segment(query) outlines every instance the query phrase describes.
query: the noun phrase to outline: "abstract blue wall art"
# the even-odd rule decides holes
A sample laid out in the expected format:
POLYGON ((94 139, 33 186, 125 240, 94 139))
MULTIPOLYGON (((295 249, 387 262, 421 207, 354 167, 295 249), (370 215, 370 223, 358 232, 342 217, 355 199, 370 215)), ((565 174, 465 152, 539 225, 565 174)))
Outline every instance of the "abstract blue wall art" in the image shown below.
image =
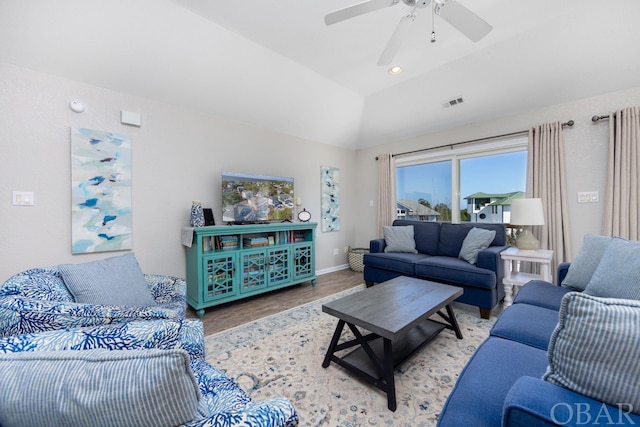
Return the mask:
POLYGON ((72 232, 72 254, 125 250, 132 248, 131 191, 131 136, 82 128, 71 128, 72 232))
POLYGON ((323 232, 340 231, 340 210, 339 187, 339 176, 340 178, 339 168, 333 167, 321 166, 321 223, 323 232))

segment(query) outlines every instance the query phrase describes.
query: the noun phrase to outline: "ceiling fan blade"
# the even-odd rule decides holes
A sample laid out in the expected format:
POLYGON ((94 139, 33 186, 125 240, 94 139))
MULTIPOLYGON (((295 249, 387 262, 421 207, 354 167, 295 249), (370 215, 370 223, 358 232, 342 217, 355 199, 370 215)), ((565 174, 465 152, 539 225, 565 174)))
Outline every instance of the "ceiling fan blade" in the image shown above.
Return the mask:
POLYGON ((377 63, 378 66, 383 66, 388 65, 391 63, 398 52, 403 42, 407 36, 407 34, 415 18, 415 14, 408 14, 402 18, 388 42, 377 63))
POLYGON ((326 15, 324 19, 326 25, 330 25, 358 16, 370 12, 397 4, 400 0, 369 0, 332 12, 326 15))
POLYGON ((447 2, 438 8, 437 12, 442 18, 472 41, 477 42, 487 35, 492 30, 492 26, 463 5, 456 1, 452 0, 447 2))

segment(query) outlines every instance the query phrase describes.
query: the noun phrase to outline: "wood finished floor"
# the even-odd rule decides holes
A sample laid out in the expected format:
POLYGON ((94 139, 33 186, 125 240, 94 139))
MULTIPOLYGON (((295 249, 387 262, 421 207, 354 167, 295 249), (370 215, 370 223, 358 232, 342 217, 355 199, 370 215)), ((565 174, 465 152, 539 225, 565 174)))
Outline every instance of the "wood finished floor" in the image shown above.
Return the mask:
MULTIPOLYGON (((291 308, 311 302, 356 286, 364 283, 362 272, 355 272, 349 269, 344 269, 336 272, 326 274, 319 276, 315 286, 308 282, 264 294, 206 309, 205 313, 202 318, 205 336, 231 328, 291 308)), ((195 311, 188 306, 187 317, 197 318, 195 311)))

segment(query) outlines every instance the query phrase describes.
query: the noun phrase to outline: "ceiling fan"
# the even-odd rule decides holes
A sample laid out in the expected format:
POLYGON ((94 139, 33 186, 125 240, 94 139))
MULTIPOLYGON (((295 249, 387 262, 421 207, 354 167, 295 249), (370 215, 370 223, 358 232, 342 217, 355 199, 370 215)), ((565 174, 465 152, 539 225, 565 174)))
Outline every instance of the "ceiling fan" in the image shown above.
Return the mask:
MULTIPOLYGON (((438 15, 472 41, 477 42, 487 35, 493 29, 490 25, 466 7, 454 0, 433 0, 433 13, 438 15)), ((426 8, 431 4, 431 0, 401 0, 405 5, 413 8, 410 13, 406 14, 400 21, 388 42, 377 63, 378 66, 389 65, 395 57, 408 33, 411 24, 416 18, 415 12, 417 8, 426 8)), ((400 0, 368 0, 330 13, 325 16, 325 25, 331 25, 340 22, 380 9, 398 4, 400 0)), ((435 32, 432 32, 431 40, 435 42, 435 32)))

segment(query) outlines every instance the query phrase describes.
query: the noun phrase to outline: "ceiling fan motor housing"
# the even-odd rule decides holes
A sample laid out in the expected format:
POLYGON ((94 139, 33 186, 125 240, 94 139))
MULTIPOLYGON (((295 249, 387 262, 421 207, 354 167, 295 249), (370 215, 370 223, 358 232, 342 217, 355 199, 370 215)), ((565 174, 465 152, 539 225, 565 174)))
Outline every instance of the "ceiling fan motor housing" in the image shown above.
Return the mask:
POLYGON ((432 0, 403 0, 404 3, 408 6, 412 7, 423 8, 428 7, 431 1, 432 0))

